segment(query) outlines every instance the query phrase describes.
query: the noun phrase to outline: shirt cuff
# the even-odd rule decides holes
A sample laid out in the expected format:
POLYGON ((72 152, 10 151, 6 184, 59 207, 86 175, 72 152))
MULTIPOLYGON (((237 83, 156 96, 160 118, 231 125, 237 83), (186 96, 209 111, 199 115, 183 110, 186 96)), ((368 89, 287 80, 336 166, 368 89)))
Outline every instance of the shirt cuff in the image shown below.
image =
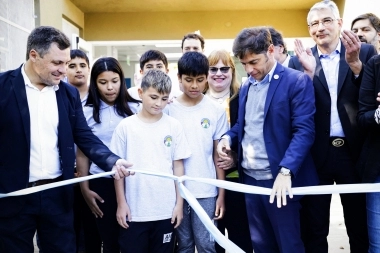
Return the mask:
POLYGON ((380 108, 377 108, 374 115, 374 118, 377 124, 380 124, 380 108))
POLYGON ((230 147, 232 143, 231 144, 231 139, 229 135, 225 134, 227 135, 223 135, 219 140, 220 141, 222 139, 227 139, 229 143, 230 147))

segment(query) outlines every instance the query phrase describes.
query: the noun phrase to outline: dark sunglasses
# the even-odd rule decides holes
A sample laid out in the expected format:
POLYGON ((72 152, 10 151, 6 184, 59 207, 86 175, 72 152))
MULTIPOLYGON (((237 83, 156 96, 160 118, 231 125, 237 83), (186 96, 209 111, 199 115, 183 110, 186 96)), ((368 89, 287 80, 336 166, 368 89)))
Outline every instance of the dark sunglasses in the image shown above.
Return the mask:
POLYGON ((219 68, 215 67, 211 67, 210 66, 209 71, 211 74, 215 74, 219 71, 217 70, 220 70, 220 72, 226 74, 224 73, 228 73, 228 72, 231 67, 223 67, 219 68))

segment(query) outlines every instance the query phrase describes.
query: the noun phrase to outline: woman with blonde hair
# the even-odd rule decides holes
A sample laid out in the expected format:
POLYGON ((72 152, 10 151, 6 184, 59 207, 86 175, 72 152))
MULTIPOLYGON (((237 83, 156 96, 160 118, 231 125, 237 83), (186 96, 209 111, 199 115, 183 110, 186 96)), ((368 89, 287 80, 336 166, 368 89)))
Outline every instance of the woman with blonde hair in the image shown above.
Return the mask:
MULTIPOLYGON (((239 91, 240 85, 237 78, 235 64, 233 59, 227 50, 214 50, 208 57, 209 64, 208 83, 205 94, 225 108, 229 125, 232 126, 236 123, 238 114, 239 91)), ((218 229, 224 234, 227 228, 229 239, 246 252, 253 252, 250 236, 246 211, 244 194, 238 192, 226 190, 225 201, 226 211, 224 218, 218 221, 218 229)), ((217 164, 218 168, 226 170, 226 181, 239 182, 239 176, 236 165, 230 162, 218 161, 217 164)), ((216 250, 218 253, 225 252, 223 248, 216 244, 216 250)), ((231 146, 232 150, 237 150, 237 147, 231 146)))

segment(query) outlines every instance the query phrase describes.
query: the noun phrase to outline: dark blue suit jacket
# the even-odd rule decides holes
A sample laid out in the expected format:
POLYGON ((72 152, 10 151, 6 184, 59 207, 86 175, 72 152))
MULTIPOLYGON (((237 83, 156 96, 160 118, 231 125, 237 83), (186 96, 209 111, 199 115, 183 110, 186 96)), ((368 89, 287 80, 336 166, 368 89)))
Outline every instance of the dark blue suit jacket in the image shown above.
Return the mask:
MULTIPOLYGON (((315 109, 313 85, 311 79, 306 75, 301 72, 284 67, 280 64, 277 64, 270 82, 264 110, 264 139, 267 152, 272 173, 274 180, 277 176, 280 168, 283 167, 290 169, 293 175, 292 182, 292 187, 315 185, 318 183, 315 167, 309 151, 314 141, 314 117, 315 109)), ((239 167, 239 174, 243 175, 241 164, 242 156, 242 148, 241 143, 244 136, 245 111, 248 93, 251 84, 248 79, 241 88, 239 98, 239 104, 238 121, 227 133, 231 138, 232 143, 238 143, 239 167)))
MULTIPOLYGON (((358 99, 359 89, 365 65, 370 58, 376 54, 375 48, 371 45, 366 44, 362 44, 359 57, 363 65, 362 71, 356 79, 345 59, 345 52, 346 50, 342 42, 340 57, 338 79, 338 90, 337 107, 340 119, 347 142, 350 149, 352 160, 356 162, 361 151, 364 139, 364 133, 359 131, 359 129, 356 118, 358 111, 358 99)), ((315 142, 311 150, 312 154, 317 170, 324 166, 327 159, 329 145, 331 112, 331 99, 328 86, 322 66, 318 55, 317 46, 311 48, 317 64, 313 81, 316 103, 315 123, 316 137, 315 142)), ((300 71, 304 70, 297 57, 292 57, 289 63, 289 67, 300 71)))
MULTIPOLYGON (((26 188, 29 180, 30 146, 30 118, 25 85, 20 68, 0 74, 0 193, 6 193, 26 188)), ((73 87, 60 81, 59 88, 56 92, 57 104, 59 113, 58 136, 58 143, 62 174, 63 180, 70 179, 74 177, 74 164, 75 160, 74 141, 89 159, 105 170, 111 170, 116 161, 119 157, 113 154, 92 132, 88 126, 84 116, 78 91, 73 87)), ((24 197, 0 198, 0 217, 15 215, 24 205, 24 197)), ((72 186, 67 186, 63 188, 62 207, 68 210, 70 209, 73 201, 72 190, 72 186)))
POLYGON ((365 67, 359 94, 359 102, 358 123, 362 130, 368 134, 362 149, 360 158, 357 165, 361 176, 364 183, 373 183, 380 174, 380 125, 376 123, 374 116, 377 109, 380 104, 376 99, 377 95, 380 91, 380 55, 376 55, 368 61, 365 67))

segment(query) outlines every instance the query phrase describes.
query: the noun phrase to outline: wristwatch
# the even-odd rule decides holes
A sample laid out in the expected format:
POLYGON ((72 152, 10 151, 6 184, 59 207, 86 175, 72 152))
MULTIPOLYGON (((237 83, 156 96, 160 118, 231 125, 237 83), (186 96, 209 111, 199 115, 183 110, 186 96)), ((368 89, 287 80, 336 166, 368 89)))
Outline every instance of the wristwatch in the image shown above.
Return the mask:
POLYGON ((279 171, 279 173, 283 175, 284 176, 291 176, 291 171, 290 170, 285 168, 281 168, 279 171))

